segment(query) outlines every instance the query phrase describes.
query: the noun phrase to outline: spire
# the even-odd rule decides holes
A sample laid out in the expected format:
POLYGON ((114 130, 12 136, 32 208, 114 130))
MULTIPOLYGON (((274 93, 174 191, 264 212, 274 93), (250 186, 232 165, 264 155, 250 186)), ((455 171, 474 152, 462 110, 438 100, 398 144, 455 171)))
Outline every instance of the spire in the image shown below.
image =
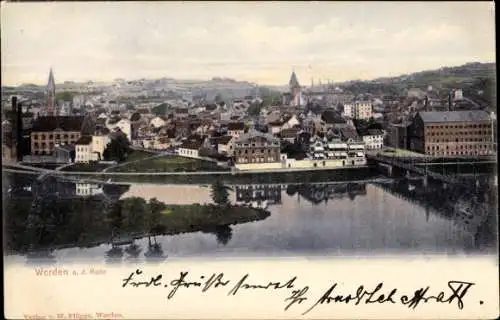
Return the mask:
POLYGON ((55 84, 52 67, 51 69, 50 67, 49 77, 46 89, 47 104, 46 107, 46 114, 50 116, 54 115, 55 111, 57 116, 57 111, 55 110, 56 106, 55 97, 55 84))
POLYGON ((55 83, 53 73, 53 71, 51 67, 50 70, 49 77, 47 87, 50 91, 53 88, 55 88, 55 83))
POLYGON ((294 69, 293 69, 289 83, 289 86, 292 87, 296 87, 300 86, 295 73, 294 69))

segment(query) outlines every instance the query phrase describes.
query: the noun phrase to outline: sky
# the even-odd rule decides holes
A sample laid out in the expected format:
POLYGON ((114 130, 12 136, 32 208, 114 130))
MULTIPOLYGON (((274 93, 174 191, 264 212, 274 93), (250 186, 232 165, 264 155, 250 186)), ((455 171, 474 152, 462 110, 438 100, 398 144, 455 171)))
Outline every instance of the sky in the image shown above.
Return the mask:
POLYGON ((52 66, 56 82, 71 81, 108 81, 118 78, 133 79, 146 78, 209 79, 216 76, 269 85, 287 84, 293 69, 302 85, 330 81, 336 82, 359 79, 365 80, 472 62, 495 62, 494 2, 275 2, 93 2, 1 3, 1 64, 2 85, 14 85, 25 83, 46 84, 52 66))

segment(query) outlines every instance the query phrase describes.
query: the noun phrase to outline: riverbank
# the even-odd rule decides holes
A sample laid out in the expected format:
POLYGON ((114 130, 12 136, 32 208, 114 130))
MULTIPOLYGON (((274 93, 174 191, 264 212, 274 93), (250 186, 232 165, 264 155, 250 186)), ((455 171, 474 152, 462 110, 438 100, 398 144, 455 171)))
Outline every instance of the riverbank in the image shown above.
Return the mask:
POLYGON ((299 182, 306 183, 336 181, 352 181, 370 179, 380 176, 380 173, 374 168, 367 166, 331 168, 285 169, 250 171, 216 172, 197 172, 175 173, 119 173, 100 175, 99 173, 91 176, 85 175, 75 175, 74 177, 81 179, 93 179, 103 181, 110 179, 115 183, 133 183, 188 184, 211 184, 214 180, 219 180, 227 184, 247 184, 270 183, 294 183, 299 182))
POLYGON ((163 155, 165 156, 152 157, 129 163, 125 163, 119 166, 106 170, 109 172, 134 173, 157 173, 188 172, 230 171, 226 168, 219 167, 216 163, 200 159, 191 158, 178 156, 179 155, 163 155))

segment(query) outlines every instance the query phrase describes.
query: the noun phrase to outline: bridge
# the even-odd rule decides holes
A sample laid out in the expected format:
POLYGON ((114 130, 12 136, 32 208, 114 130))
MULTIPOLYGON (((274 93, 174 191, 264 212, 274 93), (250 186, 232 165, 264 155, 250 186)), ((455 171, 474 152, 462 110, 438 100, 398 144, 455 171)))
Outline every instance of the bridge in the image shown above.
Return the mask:
POLYGON ((463 161, 441 162, 433 162, 433 160, 429 158, 406 157, 400 158, 400 157, 377 154, 366 154, 367 160, 380 164, 388 169, 389 176, 393 176, 393 168, 397 168, 405 170, 408 177, 410 173, 415 173, 424 177, 424 185, 427 185, 428 181, 428 177, 450 184, 454 184, 466 186, 470 186, 470 181, 467 177, 458 175, 447 175, 427 169, 431 165, 444 164, 442 165, 475 164, 483 163, 492 164, 497 162, 492 160, 480 161, 463 161), (425 161, 421 160, 425 159, 425 161))

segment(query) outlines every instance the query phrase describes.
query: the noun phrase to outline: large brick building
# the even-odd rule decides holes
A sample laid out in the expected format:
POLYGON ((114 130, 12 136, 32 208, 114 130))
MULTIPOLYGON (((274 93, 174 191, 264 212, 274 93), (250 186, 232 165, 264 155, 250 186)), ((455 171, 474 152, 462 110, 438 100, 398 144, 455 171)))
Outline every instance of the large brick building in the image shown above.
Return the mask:
POLYGON ((32 132, 30 136, 31 140, 31 151, 32 155, 52 155, 56 145, 74 144, 79 140, 82 135, 88 135, 93 133, 93 124, 90 117, 76 116, 47 116, 37 118, 33 124, 32 132))
POLYGON ((279 139, 271 135, 252 130, 251 131, 240 136, 234 143, 234 152, 235 162, 243 164, 254 163, 265 163, 280 162, 280 143, 279 139))
POLYGON ((490 116, 487 112, 478 110, 467 111, 421 112, 416 115, 409 129, 411 142, 410 145, 411 149, 417 152, 435 156, 466 156, 489 155, 494 153, 492 130, 492 121, 490 116))

